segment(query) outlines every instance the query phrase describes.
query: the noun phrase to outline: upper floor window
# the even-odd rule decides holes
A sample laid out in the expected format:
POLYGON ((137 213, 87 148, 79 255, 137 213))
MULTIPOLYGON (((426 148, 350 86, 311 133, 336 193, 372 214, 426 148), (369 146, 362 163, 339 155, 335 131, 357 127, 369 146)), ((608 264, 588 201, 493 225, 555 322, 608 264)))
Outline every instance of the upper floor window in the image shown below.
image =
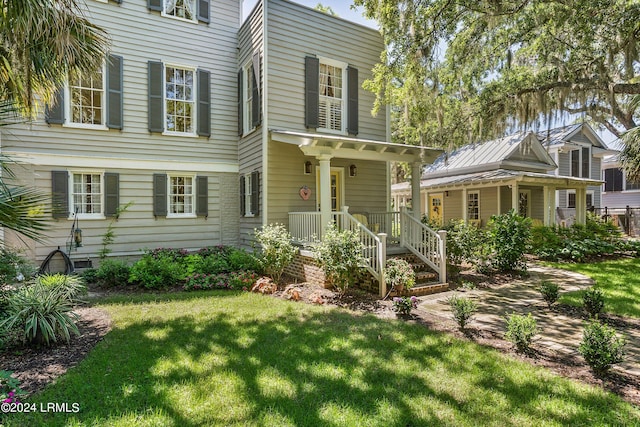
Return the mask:
POLYGON ((479 210, 479 192, 467 192, 467 220, 476 220, 480 219, 479 210))
POLYGON ((195 70, 193 69, 165 66, 165 126, 166 132, 175 133, 194 134, 194 120, 196 107, 195 102, 195 70))
POLYGON ((590 178, 590 164, 591 160, 589 147, 583 147, 580 149, 573 150, 570 152, 571 176, 577 177, 590 178))
POLYGON ((344 74, 345 67, 334 63, 326 63, 321 60, 320 64, 319 81, 319 129, 344 132, 344 96, 346 92, 343 86, 345 81, 344 74))
POLYGON ((163 13, 164 15, 192 21, 196 21, 196 0, 164 0, 164 6, 163 13))
POLYGON ((254 67, 252 62, 244 66, 244 91, 243 89, 244 110, 243 125, 244 133, 248 133, 255 128, 254 124, 253 109, 253 99, 255 87, 254 67))
POLYGON ((68 91, 69 95, 67 120, 66 124, 95 126, 100 127, 104 127, 105 121, 105 90, 104 71, 101 69, 90 75, 80 76, 74 79, 68 80, 68 91))

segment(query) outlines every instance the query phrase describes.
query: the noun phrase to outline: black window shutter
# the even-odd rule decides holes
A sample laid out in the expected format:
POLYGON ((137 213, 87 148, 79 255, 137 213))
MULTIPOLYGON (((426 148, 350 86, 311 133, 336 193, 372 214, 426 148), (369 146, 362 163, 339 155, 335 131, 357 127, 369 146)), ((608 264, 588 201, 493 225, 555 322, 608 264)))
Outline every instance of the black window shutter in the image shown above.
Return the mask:
POLYGON ((46 105, 45 110, 45 119, 46 123, 51 124, 63 124, 65 120, 64 109, 64 88, 59 88, 54 95, 53 100, 53 105, 46 105))
POLYGON ((617 168, 615 168, 614 170, 613 168, 614 174, 614 186, 613 191, 623 191, 623 173, 621 169, 617 168))
POLYGON ((147 0, 148 2, 148 8, 149 10, 158 11, 162 11, 163 7, 162 6, 162 1, 164 0, 147 0))
POLYGON ((112 217, 116 216, 119 205, 119 173, 104 173, 104 186, 105 202, 104 213, 106 217, 112 217))
POLYGON ((591 160, 589 155, 590 151, 588 147, 583 147, 582 150, 582 175, 580 175, 584 178, 589 178, 589 170, 590 162, 591 160))
POLYGON ((198 9, 197 16, 198 21, 206 23, 210 23, 210 1, 208 0, 198 0, 197 5, 198 9))
POLYGON ((613 191, 614 185, 614 169, 609 168, 604 170, 605 192, 613 191))
POLYGON ((308 128, 317 128, 319 121, 319 59, 314 57, 305 57, 305 126, 308 128))
POLYGON ((154 203, 153 201, 154 216, 167 216, 167 174, 153 174, 153 195, 154 203))
POLYGON ((259 171, 254 171, 251 175, 251 191, 252 189, 251 198, 251 213, 255 216, 259 215, 259 171))
POLYGON ((52 171, 52 218, 69 218, 69 196, 68 175, 68 171, 52 171))
POLYGON ((210 107, 211 101, 210 92, 210 72, 199 68, 197 72, 198 98, 198 109, 197 113, 198 117, 197 124, 197 134, 200 136, 205 136, 209 137, 211 134, 211 118, 210 107))
POLYGON ((243 70, 241 69, 238 73, 238 77, 237 82, 238 88, 237 92, 238 98, 237 110, 238 116, 238 135, 242 136, 243 132, 243 92, 244 88, 243 87, 243 70))
POLYGON ((107 101, 106 124, 108 128, 119 129, 123 129, 123 57, 109 54, 108 60, 106 81, 107 91, 107 101))
POLYGON ((163 62, 148 61, 148 124, 149 132, 164 132, 163 91, 164 87, 163 82, 163 62))
POLYGON ((253 66, 253 70, 252 77, 253 81, 252 92, 252 127, 256 127, 260 125, 261 121, 261 110, 260 81, 261 72, 260 63, 260 52, 255 52, 252 59, 253 66))
POLYGON ((241 216, 245 216, 246 211, 245 194, 245 176, 241 174, 240 179, 240 210, 241 216))
POLYGON ((349 66, 347 69, 347 89, 348 93, 347 126, 347 132, 353 135, 357 135, 359 131, 358 127, 359 119, 358 90, 359 92, 358 69, 349 66))
POLYGON ((196 189, 197 193, 196 200, 196 215, 201 216, 208 217, 208 176, 196 176, 196 189))

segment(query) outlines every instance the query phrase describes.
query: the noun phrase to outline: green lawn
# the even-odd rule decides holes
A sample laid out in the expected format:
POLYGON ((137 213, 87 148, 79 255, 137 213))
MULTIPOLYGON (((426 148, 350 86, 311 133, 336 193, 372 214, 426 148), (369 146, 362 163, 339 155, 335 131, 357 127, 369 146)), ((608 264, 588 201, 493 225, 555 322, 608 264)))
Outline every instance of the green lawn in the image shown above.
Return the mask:
MULTIPOLYGON (((550 263, 553 267, 560 268, 585 274, 596 281, 596 287, 602 290, 605 295, 605 304, 604 311, 614 314, 640 318, 640 258, 626 258, 608 261, 575 264, 565 263, 550 263)), ((558 302, 578 306, 582 306, 582 291, 565 293, 558 302)))
POLYGON ((446 425, 451 426, 640 425, 640 411, 610 393, 553 375, 544 369, 519 362, 492 350, 405 322, 349 313, 342 310, 285 301, 254 294, 213 291, 198 293, 127 297, 129 302, 114 299, 100 304, 113 316, 114 328, 83 362, 30 401, 80 403, 78 414, 37 414, 29 416, 9 415, 8 426, 64 425, 119 426, 209 426, 213 425, 266 426, 418 426, 446 425))

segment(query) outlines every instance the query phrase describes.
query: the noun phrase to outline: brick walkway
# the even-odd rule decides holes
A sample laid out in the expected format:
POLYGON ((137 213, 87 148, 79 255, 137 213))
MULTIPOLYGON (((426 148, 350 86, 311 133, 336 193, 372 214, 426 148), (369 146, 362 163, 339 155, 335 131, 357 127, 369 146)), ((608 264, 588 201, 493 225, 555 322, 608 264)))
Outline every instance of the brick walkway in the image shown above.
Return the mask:
MULTIPOLYGON (((420 297, 419 309, 448 318, 452 319, 450 309, 446 300, 455 293, 477 300, 478 310, 470 326, 503 334, 505 330, 505 316, 509 313, 515 312, 523 314, 531 313, 536 318, 540 331, 533 347, 544 347, 562 353, 580 357, 577 349, 582 338, 584 319, 570 317, 548 309, 537 288, 542 280, 549 280, 561 286, 561 293, 587 288, 594 283, 591 279, 578 273, 538 266, 533 266, 528 269, 530 274, 528 278, 488 289, 476 289, 462 293, 453 291, 420 297)), ((634 326, 617 331, 627 336, 626 355, 625 362, 614 366, 614 369, 640 377, 640 327, 634 326)))

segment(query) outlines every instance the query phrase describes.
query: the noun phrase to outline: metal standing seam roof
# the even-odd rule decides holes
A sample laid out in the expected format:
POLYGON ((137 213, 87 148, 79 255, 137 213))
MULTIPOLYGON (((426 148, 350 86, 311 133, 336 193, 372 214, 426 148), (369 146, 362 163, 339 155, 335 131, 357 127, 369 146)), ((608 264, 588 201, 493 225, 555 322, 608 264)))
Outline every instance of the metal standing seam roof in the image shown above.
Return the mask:
POLYGON ((585 124, 581 123, 575 124, 551 129, 547 131, 538 132, 537 135, 538 138, 544 146, 550 145, 548 146, 563 144, 567 142, 567 138, 578 130, 582 126, 585 124))
POLYGON ((498 163, 507 158, 527 137, 530 133, 524 132, 520 132, 505 137, 477 144, 471 144, 458 148, 448 155, 444 154, 439 157, 434 163, 425 168, 424 174, 441 173, 473 166, 498 163))

